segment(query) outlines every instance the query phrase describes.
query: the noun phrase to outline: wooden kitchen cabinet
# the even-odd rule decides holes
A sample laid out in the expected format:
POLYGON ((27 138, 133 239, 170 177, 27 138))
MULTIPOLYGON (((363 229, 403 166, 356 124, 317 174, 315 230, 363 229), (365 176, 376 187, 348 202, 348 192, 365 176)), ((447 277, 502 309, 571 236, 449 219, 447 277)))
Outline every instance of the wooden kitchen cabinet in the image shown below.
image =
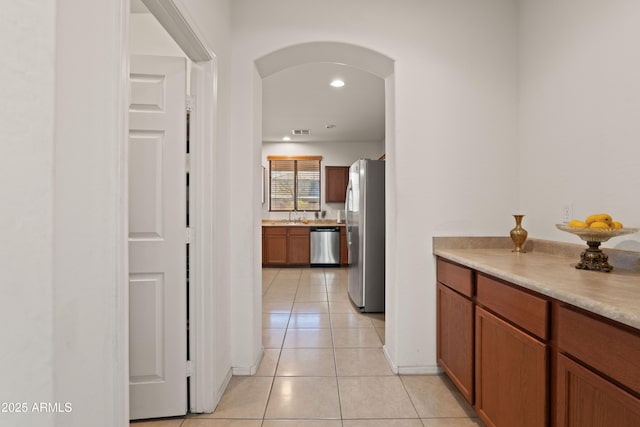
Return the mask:
POLYGON ((506 427, 512 426, 527 427, 542 427, 547 425, 548 413, 548 350, 547 345, 480 307, 476 307, 476 410, 481 419, 489 426, 506 427))
POLYGON ((332 203, 344 203, 346 199, 346 190, 349 179, 349 166, 325 166, 325 202, 332 203))
POLYGON ((464 397, 474 396, 474 410, 488 427, 536 427, 540 426, 565 427, 640 427, 640 330, 514 284, 438 257, 437 262, 437 316, 438 362, 464 397), (469 374, 468 347, 473 341, 473 383, 462 379, 469 374), (474 312, 474 333, 469 336, 466 331, 470 309, 474 312))
POLYGON ((298 266, 309 265, 310 261, 310 240, 309 227, 295 226, 297 227, 263 227, 263 266, 298 266))
POLYGON ((348 265, 348 248, 346 234, 346 227, 342 226, 344 227, 340 227, 340 263, 343 267, 348 265))
POLYGON ((558 355, 557 379, 557 398, 556 427, 631 427, 640 426, 640 399, 617 387, 607 380, 564 355, 558 355))
POLYGON ((548 425, 549 365, 549 347, 545 341, 548 334, 548 301, 482 274, 478 274, 476 286, 476 363, 476 410, 485 423, 490 426, 503 426, 542 427, 548 425))
POLYGON ((474 304, 471 298, 473 293, 473 272, 469 269, 438 259, 437 308, 437 352, 438 362, 468 402, 473 404, 475 395, 474 388, 474 304))
POLYGON ((310 262, 310 231, 309 227, 288 227, 287 244, 287 265, 308 265, 310 262))
POLYGON ((560 306, 557 311, 557 328, 558 348, 556 396, 556 427, 564 427, 640 426, 640 334, 596 317, 582 313, 565 306, 560 306))
POLYGON ((285 265, 287 262, 287 227, 264 227, 263 252, 263 265, 285 265))

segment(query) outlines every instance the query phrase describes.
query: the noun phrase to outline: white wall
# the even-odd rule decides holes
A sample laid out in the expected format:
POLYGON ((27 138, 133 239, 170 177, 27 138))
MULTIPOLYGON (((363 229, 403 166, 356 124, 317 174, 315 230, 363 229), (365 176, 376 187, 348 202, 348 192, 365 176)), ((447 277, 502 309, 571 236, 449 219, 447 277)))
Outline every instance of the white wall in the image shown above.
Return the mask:
POLYGON ((231 257, 229 249, 231 245, 231 234, 229 225, 231 220, 232 198, 230 178, 231 174, 231 154, 232 144, 229 137, 231 92, 230 85, 231 31, 230 0, 180 0, 193 24, 197 27, 207 47, 211 49, 215 56, 216 69, 215 104, 213 154, 213 189, 211 201, 213 216, 210 220, 212 230, 211 234, 214 244, 211 268, 214 273, 213 298, 217 303, 213 312, 214 333, 216 337, 216 344, 212 350, 214 354, 214 388, 219 395, 224 389, 225 381, 232 365, 232 330, 231 293, 235 280, 231 276, 231 257))
MULTIPOLYGON (((55 8, 53 3, 32 2, 5 3, 0 19, 0 51, 5 65, 0 68, 0 194, 2 201, 0 213, 0 321, 2 325, 0 333, 0 402, 42 402, 54 401, 54 353, 52 345, 54 335, 53 312, 53 257, 54 131, 55 25, 55 8)), ((0 413, 0 425, 15 426, 53 426, 54 414, 31 415, 20 413, 0 413)))
POLYGON ((178 45, 151 13, 132 13, 129 18, 129 50, 131 54, 141 54, 167 56, 175 56, 186 57, 185 54, 178 45))
MULTIPOLYGON (((126 270, 126 178, 127 35, 128 1, 96 2, 60 0, 51 6, 29 1, 5 5, 0 20, 0 47, 8 65, 0 69, 1 182, 3 207, 0 211, 1 248, 0 256, 0 315, 4 324, 0 357, 0 400, 4 402, 70 402, 72 413, 0 414, 0 424, 16 426, 128 426, 127 317, 126 270)), ((228 1, 184 1, 195 9, 196 21, 206 24, 207 44, 216 49, 219 77, 216 139, 228 141, 229 16, 228 1)), ((226 285, 215 289, 221 301, 229 300, 228 270, 226 258, 228 210, 220 209, 213 220, 216 226, 216 280, 226 285)), ((228 340, 215 349, 220 366, 230 366, 228 309, 216 311, 216 326, 228 340)), ((227 143, 216 147, 217 177, 228 175, 227 143)), ((229 206, 229 190, 224 179, 214 192, 224 206, 229 206)))
MULTIPOLYGON (((384 154, 384 142, 371 141, 373 142, 325 142, 321 143, 313 142, 298 143, 284 142, 262 142, 262 164, 265 168, 267 176, 265 189, 266 197, 265 202, 262 206, 262 219, 280 219, 287 218, 288 214, 280 212, 269 212, 269 191, 268 184, 269 164, 267 157, 271 155, 286 155, 290 156, 301 155, 322 155, 321 170, 321 190, 322 200, 321 209, 327 211, 326 217, 335 219, 338 210, 344 210, 344 203, 327 203, 323 200, 326 194, 325 187, 325 179, 324 166, 349 166, 355 161, 362 158, 377 159, 384 154)), ((307 214, 309 220, 313 218, 313 214, 307 214)))
MULTIPOLYGON (((520 124, 520 160, 521 202, 526 214, 523 224, 532 236, 581 244, 577 237, 554 229, 554 224, 561 222, 561 209, 564 204, 573 203, 574 217, 583 218, 592 213, 607 212, 628 226, 640 227, 640 199, 638 195, 640 147, 638 140, 640 133, 640 57, 637 42, 640 38, 640 2, 632 0, 613 0, 605 2, 594 0, 537 1, 527 0, 521 3, 520 52, 520 124)), ((640 234, 611 239, 605 246, 640 251, 640 234)))
POLYGON ((103 425, 123 425, 128 417, 128 380, 127 301, 126 202, 122 196, 126 195, 127 85, 127 57, 126 53, 128 6, 126 1, 90 3, 79 0, 56 1, 56 71, 54 203, 54 324, 55 400, 73 403, 73 413, 56 415, 56 424, 72 427, 91 425, 97 420, 103 425))
MULTIPOLYGON (((428 372, 436 370, 435 339, 435 278, 430 238, 435 234, 505 234, 513 225, 511 215, 517 207, 516 82, 516 6, 512 1, 498 0, 448 2, 407 0, 397 2, 362 0, 345 3, 340 1, 283 0, 275 1, 238 0, 233 2, 233 66, 232 141, 238 154, 231 162, 239 170, 243 161, 256 162, 255 177, 233 174, 232 183, 237 220, 231 224, 233 240, 260 245, 259 231, 248 223, 259 224, 261 213, 257 201, 246 198, 260 182, 259 158, 247 157, 260 142, 251 137, 253 98, 252 75, 255 60, 277 49, 304 42, 331 41, 350 43, 377 51, 394 59, 395 121, 392 150, 387 150, 387 171, 394 186, 388 207, 395 221, 387 229, 395 249, 391 260, 393 276, 388 281, 393 303, 388 309, 386 350, 395 366, 402 372, 428 372)), ((241 277, 249 261, 253 270, 260 270, 259 259, 248 259, 245 252, 232 255, 232 276, 241 277)), ((247 293, 259 292, 260 286, 243 284, 247 293)), ((243 311, 242 300, 234 300, 232 309, 243 311)), ((246 323, 239 330, 248 331, 246 323)))

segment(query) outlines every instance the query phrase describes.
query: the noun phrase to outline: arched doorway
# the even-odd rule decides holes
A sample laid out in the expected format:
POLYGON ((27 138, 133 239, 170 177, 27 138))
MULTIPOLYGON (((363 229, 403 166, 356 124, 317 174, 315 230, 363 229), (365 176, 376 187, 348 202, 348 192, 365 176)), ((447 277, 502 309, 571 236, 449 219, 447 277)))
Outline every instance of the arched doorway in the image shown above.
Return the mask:
MULTIPOLYGON (((387 190, 387 223, 395 222, 394 209, 395 204, 393 191, 395 166, 394 159, 395 144, 394 101, 395 96, 394 73, 394 61, 387 56, 367 48, 351 44, 338 42, 310 42, 290 46, 274 51, 255 60, 255 67, 260 79, 254 88, 254 95, 262 90, 262 80, 282 71, 307 64, 322 63, 332 63, 341 64, 367 72, 384 80, 385 92, 385 125, 384 150, 387 162, 387 181, 385 185, 387 190)), ((393 327, 395 323, 396 310, 393 304, 395 298, 388 298, 386 310, 388 318, 387 325, 387 342, 394 342, 393 327)), ((395 276, 395 261, 393 257, 387 256, 386 261, 386 274, 387 278, 395 276)), ((395 241, 393 233, 388 233, 385 239, 387 253, 394 253, 395 241)), ((264 114, 260 105, 254 105, 254 110, 264 114)), ((259 245, 261 240, 255 239, 254 244, 259 245)), ((385 349, 388 361, 393 365, 385 349)), ((387 280, 388 287, 394 285, 387 280)), ((259 273, 253 277, 262 277, 259 273)), ((257 95, 253 99, 260 99, 257 95)))

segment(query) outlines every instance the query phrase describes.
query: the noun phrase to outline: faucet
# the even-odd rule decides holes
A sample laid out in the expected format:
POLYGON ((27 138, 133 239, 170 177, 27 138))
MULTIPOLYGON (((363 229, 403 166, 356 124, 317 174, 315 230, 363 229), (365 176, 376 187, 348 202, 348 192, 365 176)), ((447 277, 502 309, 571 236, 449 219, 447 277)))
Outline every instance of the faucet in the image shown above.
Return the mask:
POLYGON ((289 211, 289 213, 288 222, 292 222, 291 215, 295 210, 296 209, 293 209, 289 211))

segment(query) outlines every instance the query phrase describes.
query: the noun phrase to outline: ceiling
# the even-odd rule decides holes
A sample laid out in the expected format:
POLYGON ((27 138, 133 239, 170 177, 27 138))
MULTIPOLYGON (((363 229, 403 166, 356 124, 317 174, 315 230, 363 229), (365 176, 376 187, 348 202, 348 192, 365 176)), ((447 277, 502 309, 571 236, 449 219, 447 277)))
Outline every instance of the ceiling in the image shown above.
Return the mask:
MULTIPOLYGON (((384 80, 373 74, 342 64, 322 62, 323 63, 309 63, 288 68, 263 78, 263 106, 262 129, 263 141, 278 142, 285 136, 291 137, 291 142, 379 142, 385 139, 384 116, 384 80), (346 83, 343 88, 333 88, 328 84, 338 77, 346 83), (293 129, 300 130, 309 130, 309 135, 292 135, 293 129), (327 129, 328 124, 335 126, 327 129)), ((131 13, 150 13, 141 0, 131 0, 131 13)))
POLYGON ((351 67, 334 63, 310 63, 288 68, 263 79, 263 141, 282 141, 283 136, 289 136, 292 142, 304 142, 308 141, 321 142, 329 141, 352 142, 378 142, 384 140, 384 80, 370 73, 351 67), (328 84, 338 77, 346 83, 343 88, 333 88, 328 84), (293 129, 310 131, 309 135, 292 135, 293 129), (328 124, 336 127, 327 128, 328 124))

